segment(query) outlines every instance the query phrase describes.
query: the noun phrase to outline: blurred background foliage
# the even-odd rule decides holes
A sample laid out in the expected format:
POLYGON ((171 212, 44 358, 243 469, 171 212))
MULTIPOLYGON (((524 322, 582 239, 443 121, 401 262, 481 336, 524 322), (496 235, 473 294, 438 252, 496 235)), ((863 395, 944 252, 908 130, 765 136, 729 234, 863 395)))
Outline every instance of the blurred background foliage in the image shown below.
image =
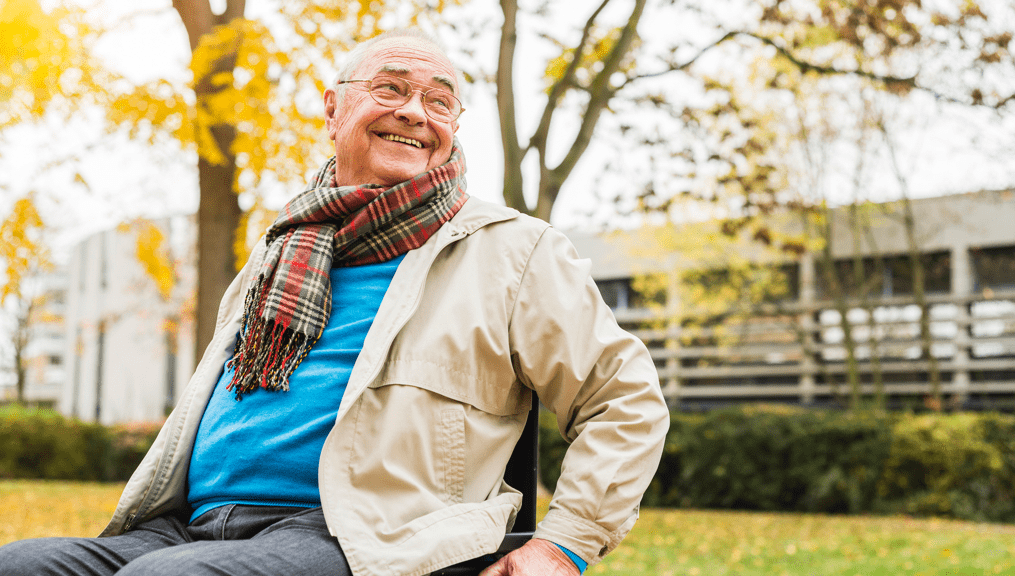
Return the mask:
MULTIPOLYGON (((998 522, 1015 522, 1015 416, 994 414, 927 414, 816 410, 761 405, 695 413, 673 413, 661 465, 643 501, 645 506, 845 514, 903 514, 998 522)), ((542 413, 540 465, 542 482, 553 491, 567 444, 562 440, 552 413, 542 413)))

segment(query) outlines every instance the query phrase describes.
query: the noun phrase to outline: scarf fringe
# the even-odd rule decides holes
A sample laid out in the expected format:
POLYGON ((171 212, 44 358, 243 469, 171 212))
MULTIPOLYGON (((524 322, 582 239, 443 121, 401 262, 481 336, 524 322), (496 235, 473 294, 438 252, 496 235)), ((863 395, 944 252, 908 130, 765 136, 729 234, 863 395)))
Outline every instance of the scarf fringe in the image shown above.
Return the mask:
POLYGON ((265 278, 261 275, 254 287, 247 293, 236 353, 226 364, 227 368, 235 370, 227 389, 234 392, 236 400, 242 400, 242 396, 260 388, 268 390, 285 392, 289 390, 289 378, 306 356, 318 339, 292 330, 273 320, 267 320, 259 316, 267 295, 265 278))

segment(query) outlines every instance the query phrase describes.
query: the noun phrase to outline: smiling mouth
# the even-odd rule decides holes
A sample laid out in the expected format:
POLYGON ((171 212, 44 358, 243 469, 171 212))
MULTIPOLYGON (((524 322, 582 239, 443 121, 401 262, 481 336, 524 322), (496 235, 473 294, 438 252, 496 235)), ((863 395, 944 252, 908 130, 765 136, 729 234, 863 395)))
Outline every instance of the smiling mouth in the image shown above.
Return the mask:
POLYGON ((379 134, 380 138, 390 141, 397 142, 413 146, 417 148, 423 148, 423 144, 420 141, 392 134, 379 134))

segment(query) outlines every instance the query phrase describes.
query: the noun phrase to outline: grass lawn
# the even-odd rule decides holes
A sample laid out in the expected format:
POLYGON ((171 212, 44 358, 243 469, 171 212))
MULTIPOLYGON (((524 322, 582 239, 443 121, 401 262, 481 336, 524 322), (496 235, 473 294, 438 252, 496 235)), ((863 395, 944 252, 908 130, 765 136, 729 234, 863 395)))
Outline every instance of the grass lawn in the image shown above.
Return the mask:
POLYGON ((46 536, 94 536, 103 529, 111 516, 123 487, 123 484, 107 484, 43 481, 22 481, 0 480, 0 539, 0 545, 14 540, 46 536))
MULTIPOLYGON (((601 564, 589 570, 588 575, 689 576, 755 575, 760 576, 855 576, 941 576, 1006 574, 1015 576, 1015 526, 906 518, 858 517, 650 509, 645 509, 629 538, 601 564)), ((0 544, 23 538, 57 535, 94 535, 101 530, 111 514, 123 485, 27 481, 0 481, 0 544)))
POLYGON ((896 517, 828 516, 817 515, 650 509, 642 511, 639 522, 621 545, 599 565, 589 570, 588 574, 675 576, 679 575, 822 576, 941 576, 1006 574, 1015 576, 1015 526, 896 517))

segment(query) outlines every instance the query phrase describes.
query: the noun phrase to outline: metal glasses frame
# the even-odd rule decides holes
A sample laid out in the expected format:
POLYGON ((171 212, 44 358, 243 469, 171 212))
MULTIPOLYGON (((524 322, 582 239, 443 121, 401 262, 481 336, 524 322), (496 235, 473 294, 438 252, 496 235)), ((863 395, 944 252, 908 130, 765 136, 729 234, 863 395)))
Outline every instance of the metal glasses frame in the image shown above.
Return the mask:
POLYGON ((413 92, 421 92, 423 108, 428 117, 437 121, 456 121, 465 110, 460 100, 450 92, 441 88, 428 88, 424 90, 414 87, 419 85, 404 79, 392 76, 380 76, 373 79, 354 79, 337 81, 336 85, 364 82, 368 83, 368 92, 374 101, 386 107, 397 107, 406 103, 411 99, 413 92), (449 96, 458 106, 458 112, 448 117, 435 117, 427 103, 426 96, 432 92, 438 92, 449 96), (380 80, 404 83, 409 89, 401 101, 383 101, 377 97, 373 84, 380 80))

